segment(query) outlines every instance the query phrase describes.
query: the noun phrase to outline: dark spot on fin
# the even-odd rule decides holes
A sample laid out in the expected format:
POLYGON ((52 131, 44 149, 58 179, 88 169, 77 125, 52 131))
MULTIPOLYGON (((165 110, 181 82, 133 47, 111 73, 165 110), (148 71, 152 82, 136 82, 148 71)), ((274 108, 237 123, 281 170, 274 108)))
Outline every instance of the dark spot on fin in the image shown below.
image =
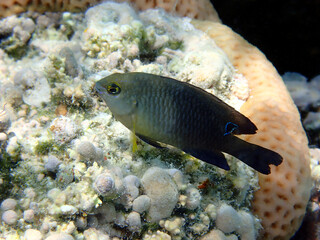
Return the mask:
POLYGON ((208 163, 219 167, 226 170, 230 170, 230 168, 224 156, 221 152, 215 151, 206 150, 188 149, 183 149, 183 151, 199 159, 208 163))
POLYGON ((161 144, 153 140, 152 140, 149 138, 139 134, 136 134, 137 137, 143 141, 153 146, 154 147, 162 149, 165 147, 161 146, 161 144))
POLYGON ((228 135, 232 133, 237 129, 238 129, 238 125, 231 122, 228 122, 225 126, 225 131, 224 136, 228 135))

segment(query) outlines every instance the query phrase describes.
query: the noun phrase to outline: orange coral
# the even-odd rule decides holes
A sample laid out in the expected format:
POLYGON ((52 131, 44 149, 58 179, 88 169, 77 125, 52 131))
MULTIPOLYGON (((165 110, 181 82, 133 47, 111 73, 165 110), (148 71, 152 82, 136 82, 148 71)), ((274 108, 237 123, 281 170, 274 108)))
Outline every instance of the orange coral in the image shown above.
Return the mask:
POLYGON ((265 239, 289 239, 299 227, 303 218, 310 195, 311 183, 309 150, 306 135, 302 127, 299 114, 281 78, 273 66, 260 51, 226 26, 219 23, 194 21, 194 25, 198 28, 208 33, 209 36, 214 39, 218 46, 221 47, 228 56, 235 67, 247 78, 251 92, 248 101, 242 106, 241 111, 253 121, 259 129, 257 134, 244 137, 247 141, 266 147, 273 150, 281 154, 285 160, 279 167, 271 166, 272 173, 266 176, 259 174, 259 183, 261 188, 255 193, 255 197, 253 203, 254 212, 261 218, 265 233, 265 239))

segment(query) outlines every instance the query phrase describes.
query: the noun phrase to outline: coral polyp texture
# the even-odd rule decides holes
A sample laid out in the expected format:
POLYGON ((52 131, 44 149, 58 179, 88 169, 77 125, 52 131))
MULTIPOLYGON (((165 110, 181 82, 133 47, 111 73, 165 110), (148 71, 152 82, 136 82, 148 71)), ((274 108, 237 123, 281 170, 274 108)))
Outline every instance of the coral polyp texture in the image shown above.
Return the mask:
POLYGON ((255 194, 253 202, 253 210, 262 220, 266 239, 289 239, 299 227, 304 216, 310 195, 311 186, 310 159, 307 138, 300 121, 300 116, 281 78, 274 67, 258 49, 247 42, 229 28, 219 23, 205 22, 194 22, 195 26, 208 33, 209 36, 214 39, 217 45, 222 48, 236 68, 245 76, 248 81, 250 89, 250 98, 241 106, 241 112, 250 118, 257 126, 259 130, 257 134, 243 138, 248 141, 271 149, 282 155, 284 159, 283 163, 277 167, 271 167, 272 174, 265 176, 259 174, 259 182, 260 188, 255 194))
MULTIPOLYGON (((22 0, 18 1, 14 0, 0 0, 0 17, 4 17, 19 13, 26 11, 34 11, 38 12, 53 11, 63 11, 78 12, 86 10, 90 6, 92 6, 100 2, 106 2, 102 0, 73 0, 69 1, 57 0, 22 0)), ((181 16, 186 16, 198 19, 217 20, 218 16, 216 12, 211 4, 209 0, 138 0, 118 0, 115 2, 127 2, 132 3, 137 10, 146 10, 146 9, 159 7, 169 12, 176 13, 181 16)))

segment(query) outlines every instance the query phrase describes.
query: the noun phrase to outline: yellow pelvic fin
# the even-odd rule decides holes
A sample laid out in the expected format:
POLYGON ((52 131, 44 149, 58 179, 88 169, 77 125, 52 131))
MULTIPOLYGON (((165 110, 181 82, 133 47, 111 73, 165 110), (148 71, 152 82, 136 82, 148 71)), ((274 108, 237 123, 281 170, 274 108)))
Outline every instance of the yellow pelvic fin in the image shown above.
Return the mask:
POLYGON ((137 139, 135 134, 133 132, 131 136, 132 146, 132 151, 134 154, 137 150, 137 139))
POLYGON ((135 132, 137 131, 135 131, 136 129, 136 115, 134 114, 132 114, 132 133, 131 137, 132 145, 132 151, 134 154, 137 150, 137 140, 135 132))

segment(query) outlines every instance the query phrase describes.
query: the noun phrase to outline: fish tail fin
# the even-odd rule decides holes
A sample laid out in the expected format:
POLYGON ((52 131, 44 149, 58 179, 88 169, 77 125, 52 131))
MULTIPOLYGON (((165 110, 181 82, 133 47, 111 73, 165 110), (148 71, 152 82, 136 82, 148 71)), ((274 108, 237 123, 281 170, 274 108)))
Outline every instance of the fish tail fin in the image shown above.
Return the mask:
POLYGON ((249 143, 245 141, 234 136, 229 136, 229 140, 227 146, 225 150, 221 150, 237 158, 254 169, 263 174, 270 174, 270 166, 268 165, 273 165, 277 166, 281 164, 283 157, 277 153, 273 151, 254 144, 249 143))

